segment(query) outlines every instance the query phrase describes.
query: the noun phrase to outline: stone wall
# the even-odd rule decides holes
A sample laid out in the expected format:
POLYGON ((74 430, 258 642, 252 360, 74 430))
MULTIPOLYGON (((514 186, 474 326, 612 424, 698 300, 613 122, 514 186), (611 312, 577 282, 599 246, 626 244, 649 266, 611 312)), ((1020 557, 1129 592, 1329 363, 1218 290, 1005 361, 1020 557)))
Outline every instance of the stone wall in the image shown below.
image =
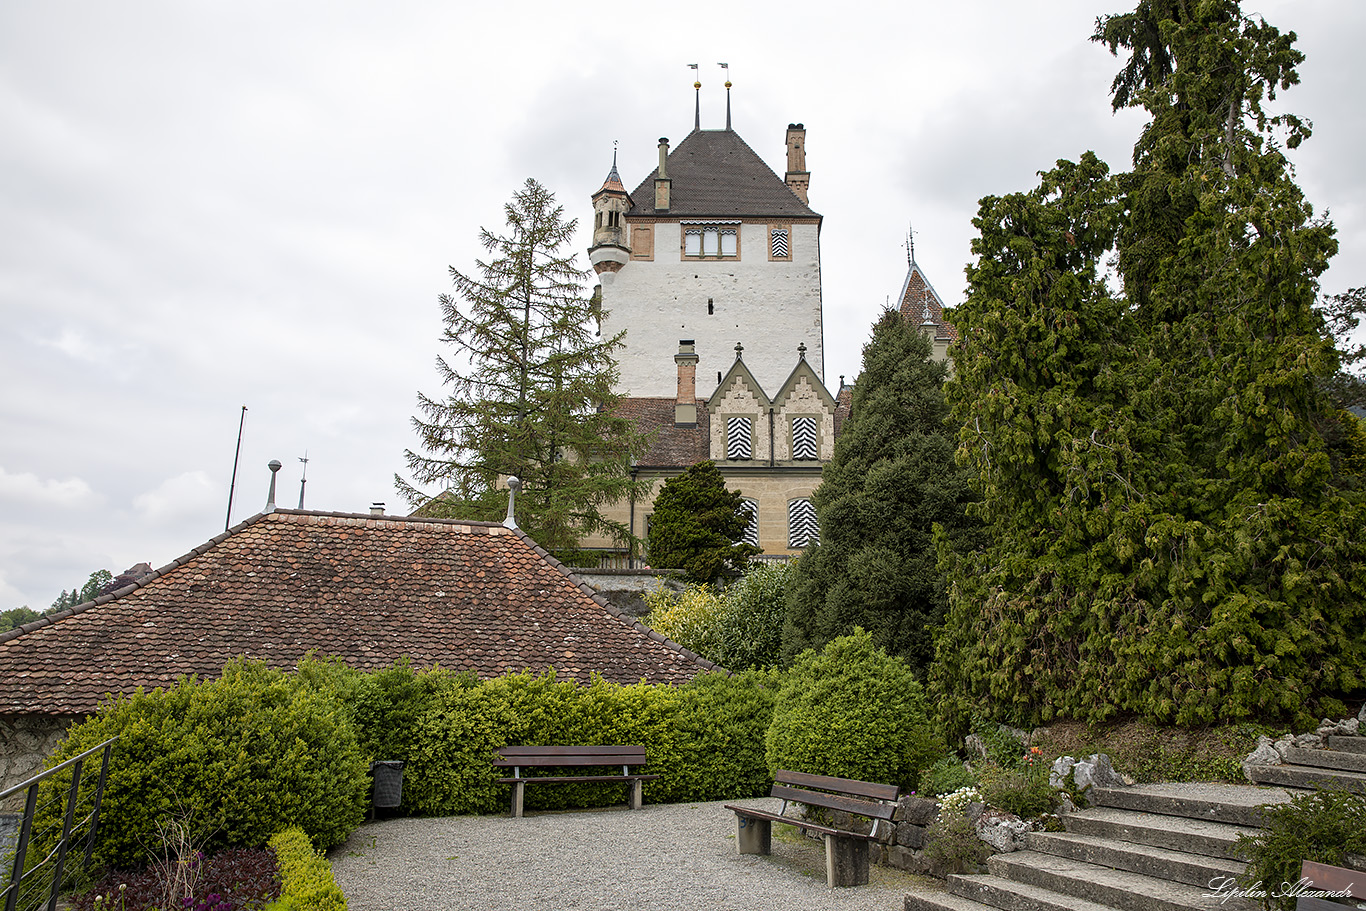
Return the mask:
MULTIPOLYGON (((6 790, 25 781, 40 772, 45 760, 65 737, 69 727, 83 716, 35 715, 0 715, 0 791, 6 790)), ((22 812, 24 796, 21 792, 0 805, 0 813, 22 812)))
POLYGON ((675 592, 681 592, 687 584, 670 574, 646 570, 603 570, 575 569, 575 574, 597 592, 605 597, 615 606, 629 616, 643 617, 650 611, 644 600, 644 594, 665 588, 675 592))

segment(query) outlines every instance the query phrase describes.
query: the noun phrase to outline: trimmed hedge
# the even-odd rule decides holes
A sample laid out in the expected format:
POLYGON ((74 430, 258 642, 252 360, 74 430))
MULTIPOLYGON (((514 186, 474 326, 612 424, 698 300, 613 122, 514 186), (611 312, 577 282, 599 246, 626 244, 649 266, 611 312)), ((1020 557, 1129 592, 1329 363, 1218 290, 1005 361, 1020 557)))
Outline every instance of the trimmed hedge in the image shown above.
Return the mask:
POLYGON ((907 662, 874 646, 869 632, 857 627, 852 635, 834 639, 820 651, 805 650, 786 675, 766 738, 768 768, 774 773, 779 769, 895 784, 908 789, 916 790, 920 774, 948 752, 927 721, 922 688, 907 662))
MULTIPOLYGON (((99 866, 126 868, 144 865, 159 848, 158 823, 179 818, 188 824, 198 847, 210 853, 226 847, 258 847, 282 827, 298 825, 323 848, 339 843, 362 821, 367 805, 368 780, 353 728, 334 695, 256 663, 239 660, 229 663, 220 679, 203 683, 187 677, 167 691, 141 692, 103 704, 94 717, 73 728, 47 764, 51 767, 116 735, 121 737, 112 752, 94 861, 99 866)), ((68 770, 44 782, 44 809, 39 815, 34 830, 60 833, 61 800, 47 801, 70 787, 68 770)))
POLYGON ((346 911, 347 904, 343 893, 334 880, 332 868, 326 857, 316 851, 304 830, 296 826, 279 832, 270 839, 269 847, 275 851, 281 878, 280 898, 269 906, 265 911, 346 911))

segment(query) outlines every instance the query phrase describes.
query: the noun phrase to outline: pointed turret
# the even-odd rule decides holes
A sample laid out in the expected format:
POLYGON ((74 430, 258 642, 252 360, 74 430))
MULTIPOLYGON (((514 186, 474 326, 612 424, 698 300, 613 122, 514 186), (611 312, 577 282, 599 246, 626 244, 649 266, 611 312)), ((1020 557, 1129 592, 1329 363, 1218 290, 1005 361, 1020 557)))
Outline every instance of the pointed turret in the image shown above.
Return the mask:
POLYGON ((609 173, 602 186, 592 197, 595 216, 593 243, 589 250, 590 261, 597 274, 616 272, 629 260, 630 251, 627 242, 627 230, 624 216, 631 208, 633 203, 620 178, 614 149, 612 165, 609 173))
POLYGON ((912 325, 919 327, 931 340, 933 345, 933 357, 937 360, 947 360, 949 346, 957 337, 955 328, 946 322, 943 314, 944 304, 915 259, 913 235, 908 232, 907 250, 908 272, 899 297, 898 308, 904 319, 912 325))

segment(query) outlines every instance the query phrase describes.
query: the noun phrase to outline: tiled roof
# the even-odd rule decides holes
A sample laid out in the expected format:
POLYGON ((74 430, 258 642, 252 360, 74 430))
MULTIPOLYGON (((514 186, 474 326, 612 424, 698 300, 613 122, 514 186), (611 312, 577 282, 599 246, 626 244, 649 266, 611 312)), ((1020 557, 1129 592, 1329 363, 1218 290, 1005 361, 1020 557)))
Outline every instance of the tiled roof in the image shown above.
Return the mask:
MULTIPOLYGON (((819 216, 791 190, 735 132, 727 130, 698 130, 691 133, 667 156, 667 173, 671 180, 670 207, 666 217, 766 217, 813 218, 819 216)), ((636 202, 627 216, 652 216, 657 214, 654 209, 656 168, 630 196, 636 202)))
POLYGON ((918 264, 912 258, 899 300, 899 310, 912 326, 923 326, 927 317, 935 330, 935 341, 954 341, 959 337, 956 328, 944 320, 944 304, 918 264))
POLYGON ((713 665, 620 613, 520 532, 489 523, 283 510, 255 516, 138 582, 74 608, 46 616, 0 636, 0 714, 75 714, 92 712, 105 694, 172 685, 183 673, 215 678, 228 660, 241 654, 289 670, 312 649, 362 669, 384 668, 405 655, 418 667, 434 665, 493 677, 509 670, 547 670, 587 682, 594 671, 613 682, 681 683, 713 665))
POLYGON ((640 465, 652 467, 676 467, 685 468, 710 458, 710 424, 704 401, 697 401, 697 424, 693 427, 679 427, 674 424, 676 399, 672 397, 627 397, 620 400, 616 413, 635 422, 639 431, 653 434, 649 449, 639 460, 640 465))
POLYGON ((835 435, 837 439, 842 432, 842 427, 844 422, 850 414, 852 399, 853 386, 842 385, 836 396, 836 407, 833 420, 835 435))

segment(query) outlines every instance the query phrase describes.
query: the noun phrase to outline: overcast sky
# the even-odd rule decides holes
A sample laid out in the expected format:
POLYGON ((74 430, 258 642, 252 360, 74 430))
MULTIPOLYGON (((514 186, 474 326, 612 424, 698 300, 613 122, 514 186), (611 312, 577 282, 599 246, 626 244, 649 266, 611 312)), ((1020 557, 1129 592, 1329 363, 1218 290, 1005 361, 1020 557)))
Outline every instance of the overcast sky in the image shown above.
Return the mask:
MULTIPOLYGON (((543 181, 584 225, 618 139, 623 181, 632 188, 654 167, 659 136, 679 142, 693 126, 692 62, 701 63, 703 127, 724 126, 723 60, 731 65, 735 128, 779 174, 785 169, 784 132, 789 121, 807 125, 811 205, 822 214, 827 383, 854 377, 872 320, 904 280, 906 225, 914 223, 917 259, 948 302, 961 298, 977 199, 1033 187, 1037 171, 1093 148, 1116 169, 1125 169, 1142 117, 1111 114, 1107 89, 1119 62, 1088 40, 1096 16, 1129 8, 1076 0, 844 3, 611 4, 187 0, 7 0, 0 9, 0 607, 45 607, 96 569, 165 564, 223 530, 241 405, 247 412, 233 521, 264 506, 271 458, 282 460, 280 504, 297 504, 302 456, 308 453, 308 508, 362 512, 376 499, 402 509, 391 480, 415 440, 408 425, 417 391, 440 392, 432 362, 440 352, 437 295, 448 289, 447 266, 472 269, 480 226, 501 227, 503 204, 528 176, 543 181)), ((1363 192, 1366 3, 1356 0, 1269 0, 1244 6, 1300 37, 1303 84, 1282 96, 1284 107, 1314 120, 1315 135, 1293 158, 1309 198, 1336 221, 1342 249, 1323 283, 1328 294, 1366 283, 1366 215, 1363 192)))

